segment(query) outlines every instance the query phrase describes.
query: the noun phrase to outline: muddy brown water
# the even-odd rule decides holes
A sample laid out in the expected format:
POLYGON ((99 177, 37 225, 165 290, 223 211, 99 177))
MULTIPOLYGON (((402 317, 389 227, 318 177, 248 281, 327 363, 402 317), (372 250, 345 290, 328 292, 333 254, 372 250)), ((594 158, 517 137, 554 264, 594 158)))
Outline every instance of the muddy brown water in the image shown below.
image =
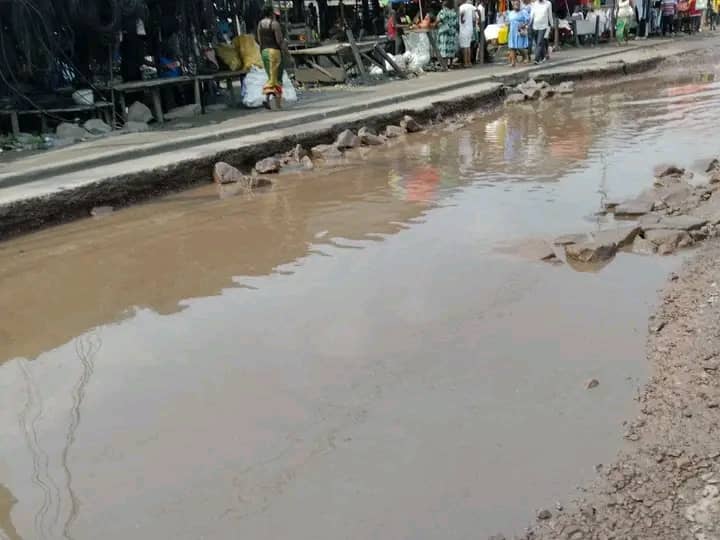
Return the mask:
POLYGON ((588 273, 528 260, 523 247, 529 239, 608 226, 594 214, 604 199, 630 196, 648 186, 654 165, 670 160, 698 171, 716 149, 708 141, 718 132, 720 87, 702 61, 665 67, 653 78, 581 90, 575 97, 481 115, 460 131, 438 129, 378 151, 353 153, 345 163, 308 173, 282 175, 271 190, 220 200, 209 186, 95 219, 74 223, 0 244, 0 531, 10 539, 244 538, 261 539, 465 539, 520 531, 538 508, 571 498, 576 486, 593 477, 595 464, 610 461, 622 443, 621 421, 634 415, 633 398, 646 375, 644 348, 647 320, 660 285, 679 259, 621 255, 599 273, 588 273), (601 381, 597 389, 585 390, 589 378, 601 381))

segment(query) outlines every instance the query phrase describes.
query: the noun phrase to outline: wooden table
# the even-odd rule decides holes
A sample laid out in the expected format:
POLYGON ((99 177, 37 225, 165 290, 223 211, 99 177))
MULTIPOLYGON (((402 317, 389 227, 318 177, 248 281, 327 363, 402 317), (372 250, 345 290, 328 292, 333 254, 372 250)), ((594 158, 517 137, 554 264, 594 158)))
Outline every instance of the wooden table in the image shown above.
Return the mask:
MULTIPOLYGON (((315 81, 308 80, 300 70, 296 71, 296 78, 301 82, 330 82, 341 83, 347 81, 347 69, 356 66, 362 78, 366 73, 363 59, 378 66, 385 72, 384 61, 388 61, 399 74, 403 75, 402 71, 395 65, 381 46, 386 40, 378 39, 359 41, 355 42, 354 38, 347 43, 335 43, 290 51, 291 56, 302 64, 307 64, 318 73, 326 76, 324 81, 318 76, 315 81), (333 67, 324 67, 320 65, 321 58, 327 59, 333 67), (373 57, 374 53, 378 55, 380 59, 373 57)), ((348 29, 349 37, 352 35, 348 29)))
POLYGON ((227 88, 229 93, 232 106, 237 106, 237 101, 234 89, 233 82, 234 80, 241 79, 247 74, 247 70, 242 70, 238 71, 223 71, 211 74, 199 75, 195 78, 202 84, 211 81, 226 81, 227 88))
POLYGON ((0 115, 10 116, 13 135, 17 136, 21 133, 20 129, 19 116, 39 115, 41 123, 41 133, 48 133, 47 120, 47 116, 55 116, 62 117, 63 115, 79 113, 92 112, 102 116, 104 120, 109 126, 113 126, 112 112, 112 104, 104 101, 98 101, 91 105, 77 105, 66 107, 55 107, 47 109, 38 109, 18 110, 14 109, 6 110, 0 110, 0 115))
POLYGON ((202 105, 200 89, 200 81, 198 77, 182 76, 183 77, 161 78, 144 81, 137 81, 115 84, 110 87, 113 93, 118 93, 121 107, 125 121, 126 119, 126 111, 125 94, 134 92, 149 91, 152 95, 155 118, 158 123, 164 123, 164 118, 160 93, 161 87, 177 86, 185 84, 193 84, 194 88, 195 102, 202 105))

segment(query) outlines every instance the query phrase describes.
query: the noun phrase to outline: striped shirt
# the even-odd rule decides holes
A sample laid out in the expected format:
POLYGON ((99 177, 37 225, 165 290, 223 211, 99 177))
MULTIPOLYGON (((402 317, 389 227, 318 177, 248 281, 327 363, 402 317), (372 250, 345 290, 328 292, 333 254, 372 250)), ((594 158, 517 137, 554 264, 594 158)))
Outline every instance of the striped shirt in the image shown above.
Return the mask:
POLYGON ((661 3, 662 15, 674 15, 676 12, 677 0, 662 0, 661 3))

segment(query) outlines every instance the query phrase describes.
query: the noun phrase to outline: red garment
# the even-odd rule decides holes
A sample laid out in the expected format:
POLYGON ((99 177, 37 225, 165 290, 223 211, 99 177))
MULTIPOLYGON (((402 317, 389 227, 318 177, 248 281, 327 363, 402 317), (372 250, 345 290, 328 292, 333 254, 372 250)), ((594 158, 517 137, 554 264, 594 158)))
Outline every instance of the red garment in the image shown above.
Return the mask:
POLYGON ((388 19, 387 26, 387 37, 392 40, 396 39, 397 34, 397 30, 395 24, 394 15, 390 15, 388 19))
POLYGON ((696 0, 691 0, 689 4, 689 8, 690 16, 701 16, 702 12, 701 11, 696 9, 696 0))

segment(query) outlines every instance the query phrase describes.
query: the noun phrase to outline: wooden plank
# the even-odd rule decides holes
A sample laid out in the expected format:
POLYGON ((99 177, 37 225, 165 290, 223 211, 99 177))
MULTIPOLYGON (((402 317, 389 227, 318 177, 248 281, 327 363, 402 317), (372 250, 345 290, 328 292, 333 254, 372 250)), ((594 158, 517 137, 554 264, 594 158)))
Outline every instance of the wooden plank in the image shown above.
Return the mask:
POLYGON ((361 55, 371 63, 379 67, 383 72, 383 73, 387 73, 386 67, 385 67, 384 63, 379 61, 370 55, 366 53, 361 53, 361 55))
POLYGON ((351 29, 347 28, 346 33, 355 61, 355 65, 357 66, 361 80, 364 82, 367 82, 367 72, 364 65, 361 55, 356 43, 354 35, 351 29))
POLYGON ((16 111, 12 111, 10 114, 11 120, 11 124, 13 135, 17 137, 18 136, 20 135, 20 131, 18 115, 16 111))
POLYGON ((305 59, 305 62, 315 69, 327 76, 330 80, 334 78, 332 74, 327 70, 326 69, 310 59, 305 59))
POLYGON ((381 48, 378 44, 375 48, 375 51, 386 61, 390 64, 390 65, 401 78, 407 78, 407 74, 399 68, 399 67, 385 50, 381 48))
POLYGON ((164 117, 162 109, 162 105, 159 87, 152 88, 152 94, 153 104, 155 116, 156 121, 160 124, 164 124, 164 117))

